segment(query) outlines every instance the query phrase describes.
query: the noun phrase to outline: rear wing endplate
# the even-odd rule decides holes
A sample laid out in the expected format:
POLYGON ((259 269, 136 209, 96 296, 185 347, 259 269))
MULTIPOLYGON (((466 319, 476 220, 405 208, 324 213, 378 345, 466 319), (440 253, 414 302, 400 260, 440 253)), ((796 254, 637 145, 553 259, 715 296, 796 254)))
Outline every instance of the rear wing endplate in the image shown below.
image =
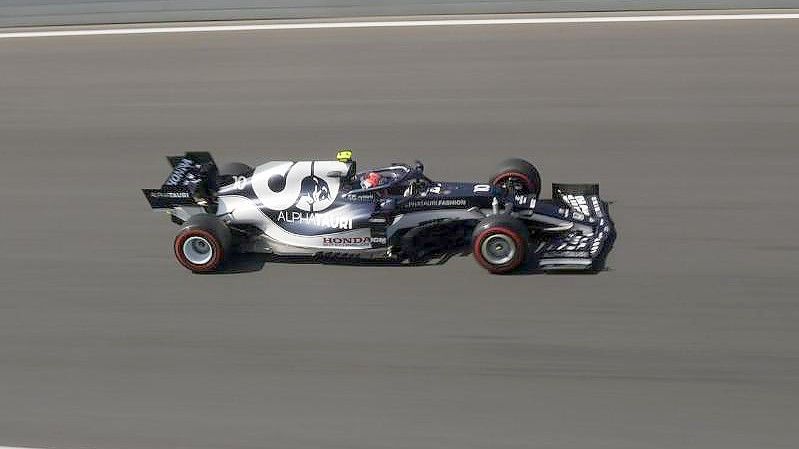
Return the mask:
POLYGON ((198 190, 207 186, 209 176, 215 176, 216 164, 209 152, 187 152, 182 156, 167 156, 167 159, 173 169, 159 189, 142 189, 145 196, 152 208, 167 208, 197 205, 197 198, 198 190))

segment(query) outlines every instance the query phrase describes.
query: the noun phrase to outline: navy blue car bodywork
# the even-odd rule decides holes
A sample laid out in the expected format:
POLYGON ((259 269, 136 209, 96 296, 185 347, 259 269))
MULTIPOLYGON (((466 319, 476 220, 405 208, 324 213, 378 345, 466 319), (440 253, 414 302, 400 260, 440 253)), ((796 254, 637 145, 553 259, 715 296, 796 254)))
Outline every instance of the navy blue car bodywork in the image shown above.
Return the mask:
MULTIPOLYGON (((272 162, 253 168, 245 167, 232 175, 221 173, 209 153, 188 153, 168 158, 174 169, 160 189, 145 189, 144 193, 153 209, 167 209, 176 223, 183 224, 199 214, 217 219, 230 235, 237 252, 269 252, 281 255, 315 255, 323 259, 392 260, 401 263, 420 263, 486 247, 471 246, 475 227, 486 221, 510 221, 516 231, 510 233, 515 239, 517 230, 523 229, 525 244, 518 247, 530 253, 525 259, 533 269, 601 271, 617 235, 606 202, 600 197, 598 184, 552 184, 552 198, 541 199, 540 189, 526 189, 508 183, 438 182, 427 178, 420 162, 413 165, 397 164, 368 172, 355 173, 354 164, 329 161, 272 162), (383 183, 365 188, 360 181, 369 173, 377 172, 383 183)), ((529 178, 520 172, 519 178, 529 178)))

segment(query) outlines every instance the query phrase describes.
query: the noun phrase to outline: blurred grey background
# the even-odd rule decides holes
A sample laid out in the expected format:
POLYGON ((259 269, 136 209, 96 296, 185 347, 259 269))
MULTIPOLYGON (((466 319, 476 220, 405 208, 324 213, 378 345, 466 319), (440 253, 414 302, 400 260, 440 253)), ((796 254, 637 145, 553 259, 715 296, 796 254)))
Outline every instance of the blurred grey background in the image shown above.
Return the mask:
POLYGON ((0 2, 0 26, 56 25, 137 22, 268 19, 397 15, 450 14, 600 11, 707 9, 794 8, 799 6, 798 0, 555 0, 511 0, 507 1, 453 0, 284 0, 178 0, 172 1, 150 0, 7 0, 0 2))

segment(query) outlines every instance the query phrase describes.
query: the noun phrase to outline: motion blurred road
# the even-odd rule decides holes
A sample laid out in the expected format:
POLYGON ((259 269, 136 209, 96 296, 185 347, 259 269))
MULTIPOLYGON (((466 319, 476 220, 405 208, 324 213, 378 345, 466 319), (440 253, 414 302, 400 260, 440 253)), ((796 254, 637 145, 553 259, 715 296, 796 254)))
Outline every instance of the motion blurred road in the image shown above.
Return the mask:
POLYGON ((484 26, 16 39, 0 40, 0 444, 60 448, 613 448, 795 448, 799 439, 799 348, 797 265, 799 94, 799 27, 796 21, 484 26), (151 213, 139 188, 160 185, 169 170, 163 155, 210 148, 220 161, 330 158, 340 146, 354 147, 360 166, 423 159, 433 179, 484 179, 500 159, 519 155, 536 162, 546 182, 600 181, 620 232, 606 272, 596 275, 488 275, 468 256, 440 266, 405 268, 272 264, 250 257, 239 274, 193 275, 178 266, 170 250, 175 229, 165 215, 151 213))

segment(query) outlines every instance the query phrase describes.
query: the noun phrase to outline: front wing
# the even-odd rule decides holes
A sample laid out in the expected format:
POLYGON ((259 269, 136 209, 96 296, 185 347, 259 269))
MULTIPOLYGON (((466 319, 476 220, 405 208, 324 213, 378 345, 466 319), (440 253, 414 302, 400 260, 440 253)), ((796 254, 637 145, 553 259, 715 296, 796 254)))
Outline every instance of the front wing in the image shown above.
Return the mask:
POLYGON ((610 217, 608 203, 600 198, 598 184, 552 184, 553 199, 576 224, 569 232, 549 235, 541 241, 536 251, 539 267, 543 270, 578 270, 599 271, 604 269, 606 258, 611 249, 616 237, 616 230, 610 217))

